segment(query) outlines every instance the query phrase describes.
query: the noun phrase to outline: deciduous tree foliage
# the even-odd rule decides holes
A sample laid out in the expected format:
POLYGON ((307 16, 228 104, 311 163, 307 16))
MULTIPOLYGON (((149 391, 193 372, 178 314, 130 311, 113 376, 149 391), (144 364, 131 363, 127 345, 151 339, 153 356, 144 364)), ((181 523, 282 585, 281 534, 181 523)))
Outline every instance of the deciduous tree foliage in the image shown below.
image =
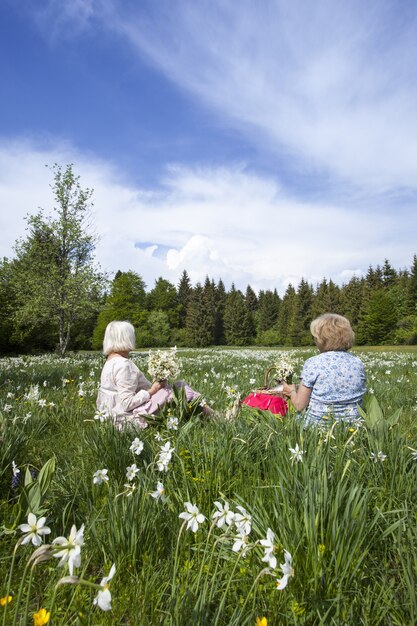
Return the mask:
POLYGON ((55 204, 52 216, 46 216, 41 209, 37 214, 27 216, 27 236, 17 242, 15 248, 16 256, 13 275, 15 302, 14 322, 23 336, 28 335, 35 329, 43 325, 48 324, 49 334, 56 342, 60 354, 64 355, 69 345, 74 324, 90 316, 92 311, 97 311, 103 283, 103 278, 94 261, 95 238, 89 229, 88 219, 91 203, 92 189, 82 189, 71 163, 64 168, 56 164, 52 167, 53 177, 52 190, 55 204))

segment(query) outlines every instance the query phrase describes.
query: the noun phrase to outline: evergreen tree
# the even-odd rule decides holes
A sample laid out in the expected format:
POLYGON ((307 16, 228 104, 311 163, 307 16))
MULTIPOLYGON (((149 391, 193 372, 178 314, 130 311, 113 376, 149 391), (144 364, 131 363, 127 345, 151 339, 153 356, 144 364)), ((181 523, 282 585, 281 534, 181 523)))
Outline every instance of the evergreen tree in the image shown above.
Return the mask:
POLYGON ((297 296, 294 288, 290 282, 287 288, 281 303, 277 326, 281 341, 285 345, 292 345, 292 336, 294 332, 294 325, 296 322, 296 318, 297 296))
POLYGON ((310 330, 310 325, 312 318, 313 289, 311 285, 302 278, 296 293, 296 305, 293 310, 293 314, 289 326, 289 334, 292 345, 299 346, 311 345, 313 342, 310 330))
POLYGON ((187 337, 188 342, 191 346, 204 347, 211 345, 213 342, 213 332, 214 322, 212 309, 207 309, 206 305, 207 299, 207 295, 200 283, 197 283, 191 295, 187 311, 186 325, 187 337))
POLYGON ((355 329, 359 321, 362 304, 364 288, 364 279, 361 279, 354 275, 346 285, 344 285, 341 291, 341 306, 343 313, 350 321, 353 328, 355 329))
POLYGON ((228 345, 244 346, 253 343, 255 332, 252 315, 245 302, 245 300, 241 292, 234 289, 227 295, 224 315, 224 325, 226 341, 228 345))
POLYGON ((391 265, 387 258, 385 259, 384 264, 382 268, 382 282, 384 287, 389 288, 393 287, 396 282, 397 277, 397 273, 391 265))
POLYGON ((216 301, 215 319, 214 328, 214 345, 222 345, 226 342, 225 338, 224 325, 224 313, 226 302, 226 292, 225 287, 222 280, 220 279, 217 284, 215 289, 216 297, 215 295, 216 301))
POLYGON ((417 314, 417 255, 414 255, 413 259, 413 263, 409 274, 409 278, 407 292, 408 313, 412 315, 417 314))
POLYGON ((250 285, 248 285, 246 291, 245 298, 246 304, 250 312, 253 314, 257 311, 258 305, 258 299, 255 292, 250 285))
POLYGON ((261 291, 259 295, 257 315, 257 327, 258 333, 263 332, 272 328, 276 325, 280 304, 280 300, 276 291, 267 290, 265 291, 261 291))
POLYGON ((177 293, 177 297, 179 308, 179 328, 185 328, 186 323, 187 309, 189 301, 192 291, 191 282, 188 274, 186 270, 184 270, 181 276, 178 286, 177 293))
POLYGON ((381 289, 372 292, 362 320, 360 324, 360 338, 366 338, 367 343, 374 345, 379 345, 393 341, 395 328, 397 320, 395 309, 391 298, 389 294, 386 290, 381 289))

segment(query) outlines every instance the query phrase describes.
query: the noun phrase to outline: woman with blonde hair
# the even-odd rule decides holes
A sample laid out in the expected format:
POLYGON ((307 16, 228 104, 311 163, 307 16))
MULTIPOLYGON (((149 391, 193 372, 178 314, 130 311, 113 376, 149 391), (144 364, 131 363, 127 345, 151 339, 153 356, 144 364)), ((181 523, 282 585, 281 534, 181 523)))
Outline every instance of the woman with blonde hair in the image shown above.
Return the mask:
MULTIPOLYGON (((99 410, 113 418, 117 425, 122 425, 126 422, 132 422, 144 429, 147 425, 146 417, 156 413, 163 405, 171 400, 173 395, 172 387, 168 386, 165 381, 155 381, 151 383, 129 358, 129 354, 135 347, 135 331, 133 325, 126 321, 112 321, 106 327, 103 344, 103 353, 107 358, 102 370, 97 400, 97 406, 99 410)), ((188 401, 196 400, 201 395, 180 380, 174 385, 183 387, 188 401)))
POLYGON ((354 333, 348 319, 340 315, 332 313, 326 313, 311 322, 310 329, 320 354, 307 359, 302 369, 300 386, 283 384, 283 394, 291 399, 293 405, 297 411, 306 410, 305 419, 311 423, 319 423, 323 420, 331 418, 338 420, 351 420, 359 417, 358 406, 361 405, 363 396, 366 390, 366 381, 363 363, 359 358, 349 352, 354 342, 354 333))

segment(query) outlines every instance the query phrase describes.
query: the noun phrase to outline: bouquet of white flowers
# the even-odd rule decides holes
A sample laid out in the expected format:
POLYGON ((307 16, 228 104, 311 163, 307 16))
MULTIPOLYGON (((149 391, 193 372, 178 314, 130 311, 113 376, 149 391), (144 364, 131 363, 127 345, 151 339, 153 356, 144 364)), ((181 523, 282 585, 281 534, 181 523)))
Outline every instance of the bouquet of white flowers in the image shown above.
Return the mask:
POLYGON ((278 381, 283 382, 283 381, 290 382, 293 374, 295 370, 295 363, 293 359, 291 354, 287 353, 279 356, 281 357, 274 363, 274 367, 276 371, 275 376, 278 381))
POLYGON ((158 350, 149 352, 148 365, 148 371, 152 380, 160 381, 178 378, 180 371, 181 364, 176 353, 176 347, 166 351, 158 350))

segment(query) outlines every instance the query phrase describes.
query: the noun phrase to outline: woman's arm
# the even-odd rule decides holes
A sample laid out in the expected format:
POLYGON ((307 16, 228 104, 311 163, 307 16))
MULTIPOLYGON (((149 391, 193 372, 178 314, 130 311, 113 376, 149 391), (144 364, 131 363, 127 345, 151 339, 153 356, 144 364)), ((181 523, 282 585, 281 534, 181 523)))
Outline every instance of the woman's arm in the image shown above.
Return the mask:
POLYGON ((130 361, 127 360, 123 362, 121 367, 115 367, 114 376, 118 397, 119 404, 127 414, 137 407, 143 404, 149 400, 151 396, 161 389, 164 385, 158 382, 154 382, 149 389, 137 389, 142 385, 143 375, 137 367, 130 361))
POLYGON ((283 385, 283 394, 289 398, 290 398, 294 408, 298 411, 305 409, 309 403, 312 390, 311 388, 307 387, 302 383, 299 386, 297 391, 295 385, 290 385, 284 382, 283 385))

